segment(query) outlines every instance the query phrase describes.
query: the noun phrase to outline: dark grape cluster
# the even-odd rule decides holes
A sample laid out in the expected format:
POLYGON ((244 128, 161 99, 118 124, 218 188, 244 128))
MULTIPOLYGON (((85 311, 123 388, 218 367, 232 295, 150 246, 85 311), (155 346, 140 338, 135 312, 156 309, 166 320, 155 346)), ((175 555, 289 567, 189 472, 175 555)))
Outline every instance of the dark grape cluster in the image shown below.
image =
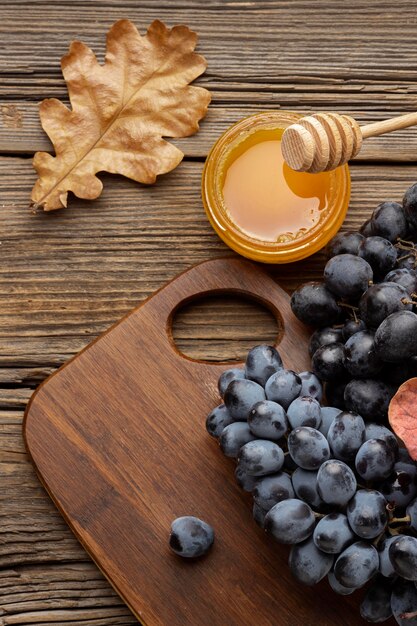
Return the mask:
POLYGON ((206 422, 207 432, 218 440, 224 454, 236 460, 235 478, 240 487, 253 495, 253 520, 277 541, 290 546, 289 567, 296 579, 307 585, 314 585, 327 576, 330 587, 337 593, 347 595, 370 583, 360 607, 362 617, 371 622, 380 622, 394 615, 399 624, 417 624, 417 615, 405 622, 402 616, 417 611, 417 466, 387 426, 355 412, 322 405, 322 384, 314 372, 297 373, 284 367, 276 348, 260 345, 249 351, 245 367, 228 370, 221 375, 218 386, 223 402, 208 415, 206 422))
POLYGON ((324 281, 304 283, 294 292, 291 303, 294 314, 303 322, 316 328, 311 337, 309 348, 314 372, 326 385, 325 394, 329 403, 342 409, 358 413, 365 419, 380 423, 385 421, 390 400, 400 384, 417 374, 417 244, 417 183, 406 192, 402 204, 390 201, 381 203, 358 232, 340 232, 328 245, 328 261, 324 269, 324 281))

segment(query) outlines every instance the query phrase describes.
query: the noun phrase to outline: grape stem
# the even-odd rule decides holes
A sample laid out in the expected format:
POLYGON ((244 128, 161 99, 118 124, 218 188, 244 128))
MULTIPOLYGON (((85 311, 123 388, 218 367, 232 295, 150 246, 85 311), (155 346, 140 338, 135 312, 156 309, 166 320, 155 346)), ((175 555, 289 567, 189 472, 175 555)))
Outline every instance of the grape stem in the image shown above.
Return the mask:
POLYGON ((411 612, 403 613, 399 615, 400 619, 411 619, 415 617, 417 617, 417 611, 413 611, 415 612, 411 612))
POLYGON ((401 239, 402 238, 398 238, 395 247, 405 250, 414 249, 414 242, 401 239))
POLYGON ((396 517, 391 518, 389 523, 391 524, 406 523, 410 523, 411 519, 412 518, 408 515, 401 518, 394 518, 396 517))
MULTIPOLYGON (((351 309, 354 313, 359 310, 359 308, 354 306, 347 303, 345 303, 340 301, 336 303, 341 307, 345 307, 351 309)), ((356 320, 357 322, 357 319, 356 320)))

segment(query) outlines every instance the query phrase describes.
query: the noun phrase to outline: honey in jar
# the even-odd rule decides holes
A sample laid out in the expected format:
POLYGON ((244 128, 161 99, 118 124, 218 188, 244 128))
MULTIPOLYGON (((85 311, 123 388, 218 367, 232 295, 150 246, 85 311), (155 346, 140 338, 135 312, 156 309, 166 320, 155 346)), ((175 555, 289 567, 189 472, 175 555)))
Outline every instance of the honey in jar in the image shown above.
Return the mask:
POLYGON ((285 127, 297 120, 299 115, 290 113, 277 112, 259 114, 243 120, 227 131, 214 146, 207 160, 203 176, 203 199, 207 214, 215 230, 228 245, 241 254, 255 260, 274 263, 294 261, 306 257, 324 246, 340 227, 345 216, 349 200, 350 184, 348 167, 344 166, 333 171, 314 174, 295 172, 284 162, 281 151, 281 138, 285 127))

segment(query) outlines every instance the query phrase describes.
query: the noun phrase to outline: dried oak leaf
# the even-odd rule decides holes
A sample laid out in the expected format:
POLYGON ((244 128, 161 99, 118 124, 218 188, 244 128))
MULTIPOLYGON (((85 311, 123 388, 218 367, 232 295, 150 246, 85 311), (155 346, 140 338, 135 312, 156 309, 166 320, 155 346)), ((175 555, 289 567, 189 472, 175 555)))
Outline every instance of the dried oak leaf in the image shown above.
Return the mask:
POLYGON ((103 186, 95 173, 102 171, 123 175, 136 181, 149 184, 155 182, 156 176, 174 169, 183 158, 183 153, 162 137, 186 137, 198 131, 198 121, 205 115, 210 99, 210 93, 206 89, 188 85, 206 69, 206 60, 194 52, 197 36, 185 26, 180 25, 169 29, 159 21, 154 21, 143 38, 130 20, 122 20, 115 23, 108 33, 105 61, 104 65, 99 64, 92 50, 79 41, 72 42, 69 52, 61 61, 62 70, 68 89, 72 110, 56 99, 46 99, 40 105, 41 124, 54 145, 56 157, 44 152, 36 153, 33 162, 39 176, 31 195, 33 206, 47 211, 66 207, 68 191, 83 199, 93 199, 99 196, 103 186))
POLYGON ((417 378, 412 378, 402 384, 390 402, 388 413, 390 425, 395 434, 402 440, 408 451, 412 459, 417 460, 417 378))

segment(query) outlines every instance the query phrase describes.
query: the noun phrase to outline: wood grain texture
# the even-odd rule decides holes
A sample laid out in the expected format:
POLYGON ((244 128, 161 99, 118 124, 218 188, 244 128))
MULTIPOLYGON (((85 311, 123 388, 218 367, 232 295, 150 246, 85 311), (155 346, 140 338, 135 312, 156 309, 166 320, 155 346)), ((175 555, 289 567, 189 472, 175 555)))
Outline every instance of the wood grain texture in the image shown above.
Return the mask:
MULTIPOLYGON (((308 112, 332 110, 350 114, 363 124, 416 110, 417 71, 415 39, 415 4, 404 1, 355 0, 348 7, 339 0, 256 1, 249 3, 221 0, 88 0, 1 0, 2 44, 0 48, 0 152, 10 157, 0 159, 0 399, 0 481, 1 585, 14 587, 12 605, 6 605, 0 591, 0 623, 72 625, 136 623, 135 618, 115 614, 121 605, 114 598, 108 605, 70 606, 66 603, 68 576, 88 559, 37 482, 20 441, 22 410, 29 394, 43 378, 174 275, 195 263, 229 253, 207 225, 199 197, 200 162, 216 137, 232 123, 247 114, 278 108, 308 112), (199 133, 177 143, 189 159, 169 178, 160 180, 154 189, 147 189, 109 176, 103 197, 93 204, 72 200, 70 210, 49 220, 27 213, 27 200, 35 178, 29 161, 33 151, 50 147, 37 119, 37 105, 44 97, 68 98, 58 62, 72 38, 80 37, 102 55, 106 30, 114 20, 124 17, 132 18, 142 31, 151 20, 157 17, 172 25, 181 21, 198 30, 200 51, 207 56, 210 67, 200 83, 213 90, 213 103, 199 133), (30 603, 31 593, 39 590, 45 603, 35 609, 30 603), (15 588, 17 567, 23 584, 15 588)), ((256 306, 219 302, 194 304, 177 323, 177 344, 192 357, 214 360, 242 355, 249 345, 273 336, 274 324, 256 306)), ((352 199, 345 228, 357 227, 380 201, 387 198, 400 199, 406 187, 417 179, 417 133, 412 129, 365 142, 358 164, 352 167, 352 199)), ((325 256, 321 254, 294 266, 275 268, 271 272, 289 291, 306 279, 320 276, 325 256)), ((96 567, 88 564, 91 574, 75 579, 76 596, 88 596, 96 567)), ((107 582, 101 581, 109 596, 112 592, 107 582)))
MULTIPOLYGON (((40 386, 32 398, 25 415, 24 434, 29 453, 47 490, 78 538, 137 616, 148 626, 239 625, 243 622, 265 625, 286 624, 293 614, 290 606, 284 615, 276 581, 280 578, 279 592, 292 596, 296 582, 282 575, 282 563, 262 532, 248 531, 246 524, 251 513, 250 503, 237 492, 230 461, 223 458, 202 427, 206 415, 218 400, 217 381, 219 374, 228 366, 185 359, 176 351, 171 336, 171 319, 176 308, 199 294, 226 291, 247 294, 269 306, 280 323, 279 347, 284 361, 299 371, 308 367, 308 331, 291 312, 288 295, 271 279, 254 265, 235 259, 220 259, 203 263, 185 272, 140 306, 40 386), (188 564, 168 553, 167 534, 171 521, 187 511, 206 520, 219 530, 215 547, 207 559, 188 564), (222 597, 219 593, 218 577, 222 579, 222 597)), ((329 604, 322 623, 333 623, 338 603, 329 604)), ((294 626, 303 624, 308 605, 307 601, 293 619, 294 626)), ((347 612, 345 624, 355 623, 347 612)))

